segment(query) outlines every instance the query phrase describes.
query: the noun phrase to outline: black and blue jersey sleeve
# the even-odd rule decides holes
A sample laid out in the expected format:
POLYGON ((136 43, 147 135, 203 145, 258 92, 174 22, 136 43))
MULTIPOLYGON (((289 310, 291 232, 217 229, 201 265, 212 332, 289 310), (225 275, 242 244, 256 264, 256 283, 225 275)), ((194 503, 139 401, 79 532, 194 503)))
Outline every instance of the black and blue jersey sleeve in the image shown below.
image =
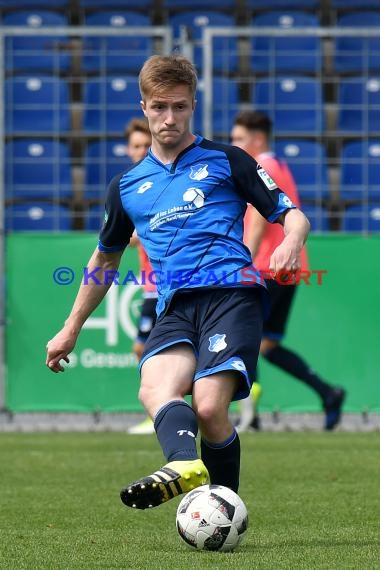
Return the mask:
POLYGON ((270 222, 275 222, 287 209, 296 207, 289 198, 274 182, 269 176, 251 156, 242 149, 235 147, 229 147, 227 154, 230 164, 233 182, 236 190, 245 201, 253 205, 260 213, 265 218, 270 222))
POLYGON ((108 186, 105 207, 105 219, 99 236, 98 249, 103 252, 110 252, 123 251, 129 242, 134 230, 134 225, 124 209, 121 201, 119 184, 122 174, 113 178, 108 186))

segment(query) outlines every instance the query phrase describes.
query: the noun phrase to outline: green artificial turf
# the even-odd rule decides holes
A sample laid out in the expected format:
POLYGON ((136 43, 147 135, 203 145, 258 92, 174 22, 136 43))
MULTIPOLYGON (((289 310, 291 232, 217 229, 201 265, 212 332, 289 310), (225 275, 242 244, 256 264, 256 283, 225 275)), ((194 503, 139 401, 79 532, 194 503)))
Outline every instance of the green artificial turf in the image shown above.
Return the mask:
POLYGON ((1 570, 100 569, 167 570, 220 569, 292 569, 361 570, 380 569, 380 446, 378 433, 296 433, 242 434, 242 466, 240 495, 246 503, 251 518, 246 540, 236 552, 223 554, 191 551, 180 541, 175 526, 175 514, 179 498, 152 510, 136 511, 124 507, 119 498, 119 489, 139 476, 147 475, 164 463, 155 436, 135 436, 111 433, 0 434, 0 566, 1 570))

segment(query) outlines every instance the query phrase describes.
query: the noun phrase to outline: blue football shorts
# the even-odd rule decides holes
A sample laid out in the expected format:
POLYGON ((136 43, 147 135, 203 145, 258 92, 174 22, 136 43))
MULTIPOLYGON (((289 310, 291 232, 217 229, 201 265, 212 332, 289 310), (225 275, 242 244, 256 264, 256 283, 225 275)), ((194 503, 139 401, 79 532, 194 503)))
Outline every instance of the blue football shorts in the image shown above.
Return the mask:
POLYGON ((194 380, 219 372, 229 370, 241 372, 242 382, 233 400, 244 398, 249 395, 251 385, 255 378, 261 338, 262 334, 263 308, 266 292, 263 287, 186 289, 175 294, 166 313, 158 319, 147 341, 141 361, 140 368, 147 359, 168 347, 181 343, 188 343, 193 347, 197 362, 194 380))

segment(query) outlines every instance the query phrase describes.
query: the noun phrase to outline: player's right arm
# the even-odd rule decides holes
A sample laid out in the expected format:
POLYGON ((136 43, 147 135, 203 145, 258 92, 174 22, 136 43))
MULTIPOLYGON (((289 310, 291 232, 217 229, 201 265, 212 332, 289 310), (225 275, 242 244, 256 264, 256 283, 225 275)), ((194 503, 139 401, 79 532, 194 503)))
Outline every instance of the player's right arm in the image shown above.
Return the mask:
POLYGON ((83 279, 70 313, 63 327, 47 344, 47 350, 46 365, 55 373, 65 371, 60 362, 62 360, 69 362, 68 356, 75 346, 78 337, 83 325, 87 319, 104 298, 112 283, 112 272, 118 269, 123 252, 129 242, 134 230, 134 225, 123 208, 120 197, 119 184, 121 176, 116 176, 111 182, 108 188, 105 206, 105 221, 100 233, 98 245, 91 257, 85 269, 86 278, 83 279))
POLYGON ((68 356, 74 348, 80 332, 86 320, 101 302, 105 296, 112 282, 109 278, 110 273, 105 273, 115 271, 118 269, 121 257, 123 252, 121 251, 110 253, 105 253, 96 248, 89 261, 85 271, 87 278, 83 279, 70 313, 63 327, 47 344, 47 350, 46 365, 54 372, 59 372, 64 371, 61 360, 69 362, 68 356))

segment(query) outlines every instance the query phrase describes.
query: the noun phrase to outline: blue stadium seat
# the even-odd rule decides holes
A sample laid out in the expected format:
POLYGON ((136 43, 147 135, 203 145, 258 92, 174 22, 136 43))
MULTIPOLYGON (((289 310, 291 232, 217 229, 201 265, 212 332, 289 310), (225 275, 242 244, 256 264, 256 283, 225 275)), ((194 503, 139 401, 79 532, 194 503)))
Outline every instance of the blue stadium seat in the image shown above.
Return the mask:
MULTIPOLYGON (((214 77, 212 84, 212 102, 211 117, 213 136, 228 136, 235 117, 239 110, 240 105, 239 98, 239 87, 237 81, 230 78, 218 77, 214 77)), ((204 118, 204 101, 202 83, 201 81, 197 94, 197 103, 194 115, 194 121, 193 126, 195 131, 199 134, 203 134, 204 118)))
POLYGON ((380 154, 380 138, 379 140, 348 142, 343 146, 340 159, 341 167, 340 197, 343 199, 364 200, 380 200, 380 178, 379 174, 380 154))
POLYGON ((140 103, 141 98, 139 89, 137 76, 113 76, 105 77, 99 76, 85 81, 83 100, 84 108, 83 127, 86 132, 95 133, 105 133, 109 136, 118 136, 122 131, 124 126, 131 118, 141 114, 140 103))
MULTIPOLYGON (((267 36, 254 36, 251 42, 251 65, 253 72, 268 72, 272 69, 276 72, 291 71, 296 74, 305 72, 316 73, 321 69, 321 46, 320 39, 316 36, 285 36, 280 37, 272 35, 267 36)), ((255 16, 252 21, 252 25, 258 28, 267 27, 273 27, 279 30, 302 30, 306 27, 315 28, 319 27, 319 21, 316 15, 300 11, 271 11, 255 16)))
POLYGON ((71 219, 71 212, 69 208, 61 205, 42 202, 26 202, 15 203, 6 207, 6 216, 5 227, 6 231, 66 231, 71 230, 72 226, 71 219))
MULTIPOLYGON (((355 37, 350 35, 346 37, 336 37, 335 44, 334 67, 336 72, 362 73, 380 71, 380 37, 369 37, 365 36, 355 37)), ((337 19, 337 26, 343 28, 347 27, 352 28, 360 27, 367 28, 380 28, 380 11, 369 11, 365 12, 359 11, 342 15, 337 19)))
MULTIPOLYGON (((126 0, 108 0, 106 3, 105 0, 79 0, 79 4, 81 8, 104 8, 106 4, 107 8, 111 7, 116 7, 125 8, 127 3, 126 0)), ((139 0, 133 3, 133 9, 149 8, 154 6, 154 0, 139 0)))
MULTIPOLYGON (((105 73, 118 70, 125 72, 139 71, 144 62, 153 52, 153 41, 150 35, 133 34, 135 35, 105 36, 90 36, 83 41, 83 48, 82 69, 87 72, 100 72, 105 73)), ((151 24, 150 18, 146 15, 138 12, 121 10, 117 11, 98 11, 85 17, 85 26, 105 26, 116 29, 132 29, 137 26, 150 28, 151 24)))
POLYGON ((354 9, 361 10, 364 8, 379 8, 380 6, 379 0, 331 0, 331 7, 335 9, 354 9))
POLYGON ((283 9, 311 9, 319 7, 320 3, 318 0, 245 0, 245 5, 247 8, 256 10, 259 9, 274 9, 278 8, 283 9))
POLYGON ((69 148, 67 144, 56 140, 34 138, 24 139, 9 140, 5 146, 5 184, 6 196, 10 198, 31 198, 35 199, 44 198, 63 198, 72 196, 71 164, 69 148))
POLYGON ((311 232, 315 233, 326 232, 330 230, 330 223, 329 212, 324 208, 318 205, 303 203, 302 206, 302 210, 309 220, 311 227, 311 232))
POLYGON ((34 74, 36 75, 21 75, 9 77, 5 80, 5 122, 7 134, 15 134, 36 132, 40 134, 65 132, 69 130, 71 122, 69 87, 66 80, 50 75, 34 74))
POLYGON ((286 76, 272 79, 265 78, 256 81, 252 99, 256 109, 266 112, 273 121, 275 134, 291 134, 296 133, 300 134, 317 135, 321 133, 324 127, 324 119, 322 89, 321 84, 318 79, 299 76, 286 76))
POLYGON ((5 14, 2 19, 2 24, 7 27, 12 26, 24 26, 35 30, 36 35, 30 36, 26 35, 22 36, 7 36, 5 46, 5 63, 7 71, 18 72, 25 70, 29 72, 31 70, 48 71, 57 73, 68 70, 71 62, 71 58, 69 48, 69 40, 68 36, 44 36, 39 34, 40 29, 47 26, 55 27, 68 25, 68 18, 64 15, 53 11, 35 9, 32 11, 18 11, 5 14))
POLYGON ((376 133, 380 132, 380 78, 376 77, 371 77, 357 76, 350 78, 342 78, 338 84, 337 105, 338 103, 337 129, 344 132, 363 133, 376 133))
POLYGON ((342 231, 353 232, 380 232, 380 202, 373 203, 351 206, 346 209, 343 215, 342 226, 342 231))
MULTIPOLYGON (((168 23, 173 27, 173 37, 178 40, 180 36, 181 27, 185 27, 188 31, 189 37, 194 43, 194 49, 193 60, 200 74, 203 68, 203 54, 202 35, 205 27, 219 26, 238 29, 235 23, 234 17, 225 13, 211 10, 193 11, 180 12, 169 17, 168 23)), ((238 64, 238 46, 236 37, 224 37, 220 36, 213 39, 212 47, 213 57, 212 66, 214 71, 219 72, 232 72, 236 71, 238 64)))
POLYGON ((316 202, 329 197, 327 158, 326 149, 324 145, 316 141, 311 141, 299 139, 281 139, 276 141, 274 147, 277 155, 285 160, 290 168, 297 185, 301 200, 316 201, 316 202))
POLYGON ((68 7, 70 3, 70 0, 54 0, 54 4, 51 0, 0 0, 0 8, 21 8, 19 9, 30 8, 35 9, 36 6, 41 7, 47 7, 51 10, 53 4, 54 9, 68 7))
POLYGON ((84 160, 85 174, 84 192, 83 195, 86 198, 98 198, 105 195, 107 186, 112 177, 126 169, 131 164, 131 160, 126 154, 126 144, 125 139, 119 138, 90 142, 87 147, 84 160))
POLYGON ((163 0, 163 7, 170 10, 177 9, 175 10, 182 9, 192 10, 199 9, 204 9, 206 4, 208 9, 216 10, 227 9, 233 9, 236 5, 236 0, 209 0, 206 2, 203 0, 163 0))

